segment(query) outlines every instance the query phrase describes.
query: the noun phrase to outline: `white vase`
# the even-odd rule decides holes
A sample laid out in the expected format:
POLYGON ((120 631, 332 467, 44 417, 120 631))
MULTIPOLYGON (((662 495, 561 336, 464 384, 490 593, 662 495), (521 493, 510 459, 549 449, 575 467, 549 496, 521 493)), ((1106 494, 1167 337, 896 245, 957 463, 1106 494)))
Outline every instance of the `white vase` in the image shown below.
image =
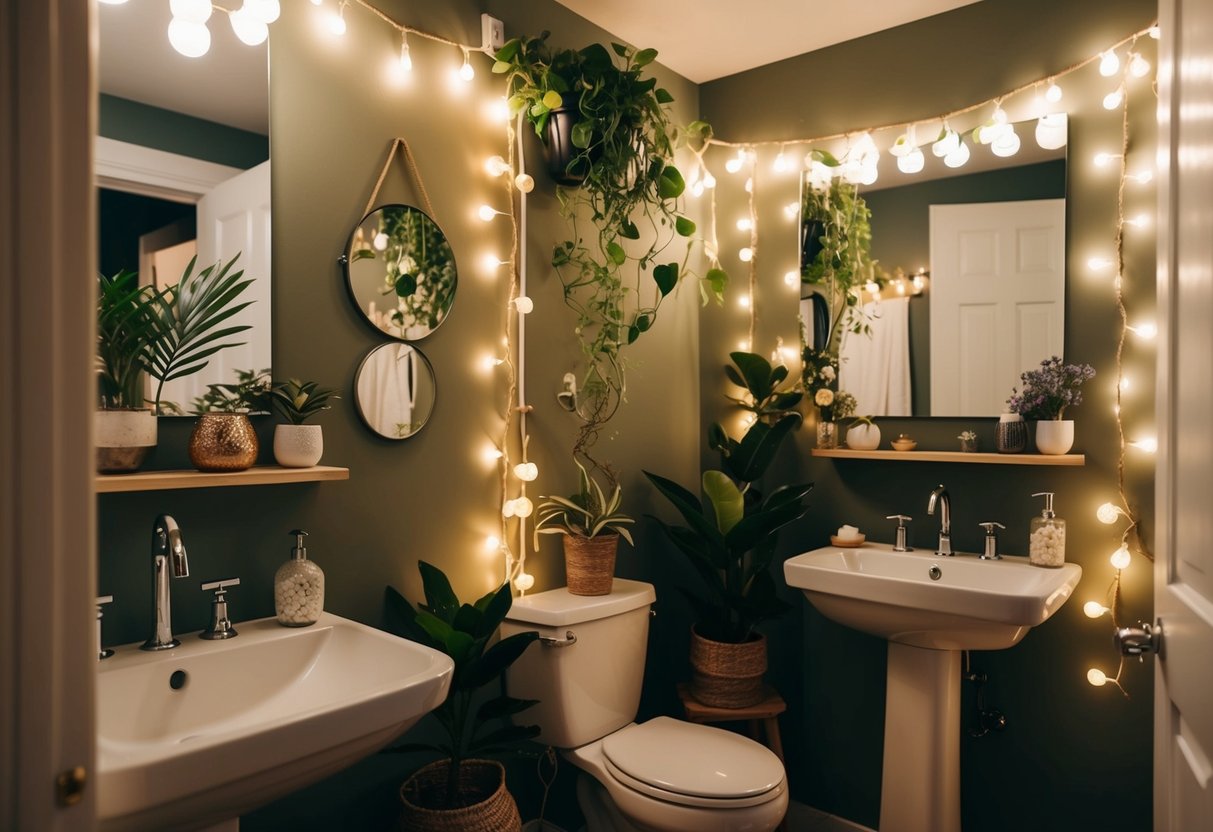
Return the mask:
POLYGON ((1036 447, 1040 453, 1050 455, 1060 455, 1068 453, 1074 442, 1074 420, 1039 420, 1036 426, 1036 447))
POLYGON ((874 424, 861 423, 851 427, 848 431, 846 437, 846 443, 849 449, 866 451, 875 450, 880 446, 881 434, 879 427, 874 424))
POLYGON ((96 464, 98 473, 128 473, 137 470, 157 443, 158 435, 158 419, 150 409, 114 409, 94 411, 94 443, 96 450, 96 464))
POLYGON ((275 427, 273 446, 275 459, 281 467, 311 467, 318 463, 323 453, 323 438, 321 425, 302 425, 280 424, 275 427))

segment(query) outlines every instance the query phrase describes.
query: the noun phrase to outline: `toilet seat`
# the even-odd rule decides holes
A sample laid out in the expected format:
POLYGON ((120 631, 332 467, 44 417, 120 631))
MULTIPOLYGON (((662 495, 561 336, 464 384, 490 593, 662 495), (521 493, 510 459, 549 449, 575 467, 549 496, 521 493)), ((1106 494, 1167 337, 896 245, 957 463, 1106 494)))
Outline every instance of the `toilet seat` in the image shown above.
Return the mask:
POLYGON ((769 801, 782 791, 785 775, 782 763, 770 750, 752 740, 724 730, 659 716, 645 723, 628 725, 602 740, 602 752, 606 770, 622 785, 654 798, 679 805, 713 808, 725 808, 753 806, 769 801))

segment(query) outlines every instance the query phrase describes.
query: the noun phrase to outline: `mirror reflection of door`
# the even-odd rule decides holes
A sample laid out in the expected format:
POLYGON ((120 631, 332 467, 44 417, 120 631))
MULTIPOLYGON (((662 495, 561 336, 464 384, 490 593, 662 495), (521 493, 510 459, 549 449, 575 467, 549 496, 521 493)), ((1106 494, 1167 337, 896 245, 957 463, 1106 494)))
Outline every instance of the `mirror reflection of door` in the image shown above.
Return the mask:
POLYGON ((427 358, 415 347, 402 343, 390 343, 373 348, 364 359, 358 370, 355 381, 355 398, 358 411, 364 422, 379 436, 390 439, 405 439, 419 431, 429 419, 436 398, 436 383, 433 370, 427 358))

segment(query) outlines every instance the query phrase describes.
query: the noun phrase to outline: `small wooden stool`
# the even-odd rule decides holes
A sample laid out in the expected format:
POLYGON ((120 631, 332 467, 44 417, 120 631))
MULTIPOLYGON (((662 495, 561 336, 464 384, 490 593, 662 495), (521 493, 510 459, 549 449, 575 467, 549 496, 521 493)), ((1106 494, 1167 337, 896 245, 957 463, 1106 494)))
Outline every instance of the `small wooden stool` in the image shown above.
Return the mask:
MULTIPOLYGON (((757 741, 762 741, 758 729, 762 725, 766 746, 784 763, 784 758, 778 721, 778 715, 786 711, 786 704, 778 692, 768 686, 764 686, 764 698, 754 705, 741 708, 723 708, 703 704, 692 696, 686 683, 678 683, 677 692, 683 706, 686 720, 692 723, 709 723, 747 721, 749 735, 757 741)), ((786 830, 786 819, 780 823, 779 829, 786 830)))

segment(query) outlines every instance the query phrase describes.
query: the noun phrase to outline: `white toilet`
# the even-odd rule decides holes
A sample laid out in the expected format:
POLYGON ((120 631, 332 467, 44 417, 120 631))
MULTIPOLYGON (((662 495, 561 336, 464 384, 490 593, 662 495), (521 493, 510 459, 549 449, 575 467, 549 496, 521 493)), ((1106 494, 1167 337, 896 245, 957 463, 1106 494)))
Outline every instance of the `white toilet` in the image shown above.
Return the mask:
POLYGON ((665 717, 635 724, 644 671, 651 604, 655 601, 654 588, 645 583, 615 578, 611 595, 576 597, 563 588, 518 598, 501 628, 502 636, 537 629, 544 641, 531 647, 506 672, 509 695, 541 701, 516 719, 541 726, 539 741, 560 749, 564 757, 590 776, 578 778, 578 799, 590 832, 627 832, 634 829, 667 832, 768 832, 776 828, 787 810, 788 798, 784 769, 778 757, 759 743, 731 732, 665 717))

